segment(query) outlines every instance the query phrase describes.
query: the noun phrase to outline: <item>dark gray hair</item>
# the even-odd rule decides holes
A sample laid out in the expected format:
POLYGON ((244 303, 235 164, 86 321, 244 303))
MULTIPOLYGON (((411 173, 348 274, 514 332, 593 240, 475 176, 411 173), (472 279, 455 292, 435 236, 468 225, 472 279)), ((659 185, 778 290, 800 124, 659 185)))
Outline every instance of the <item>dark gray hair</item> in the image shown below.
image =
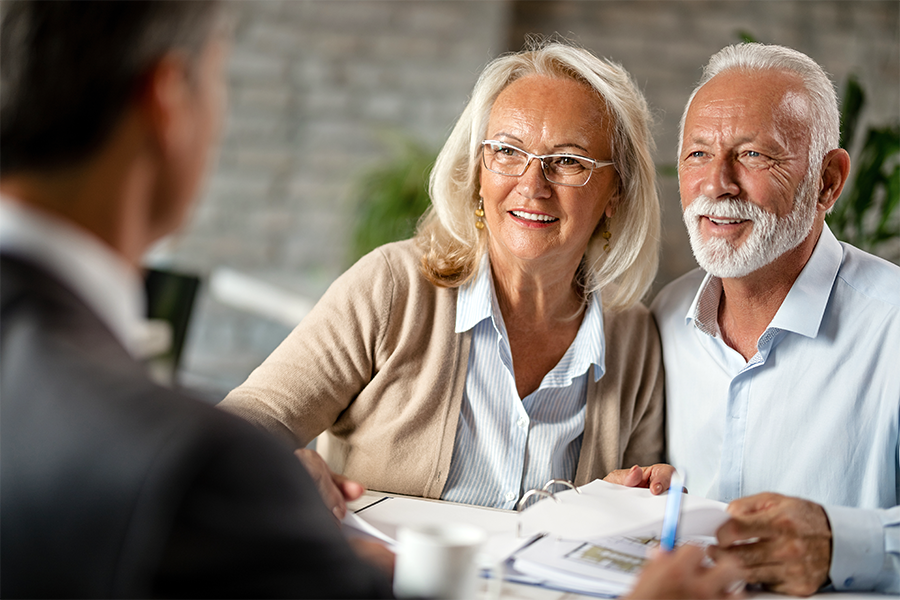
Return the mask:
POLYGON ((151 66, 166 53, 175 50, 182 51, 195 62, 216 27, 221 24, 219 2, 203 0, 161 1, 63 1, 13 0, 0 4, 0 172, 4 175, 14 171, 51 169, 68 166, 86 159, 106 141, 151 66))

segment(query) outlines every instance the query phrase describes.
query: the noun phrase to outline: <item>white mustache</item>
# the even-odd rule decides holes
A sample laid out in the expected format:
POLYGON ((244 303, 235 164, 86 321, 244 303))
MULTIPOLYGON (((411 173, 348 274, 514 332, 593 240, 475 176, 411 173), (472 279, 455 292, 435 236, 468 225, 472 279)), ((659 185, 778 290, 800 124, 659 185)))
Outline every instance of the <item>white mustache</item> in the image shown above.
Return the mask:
POLYGON ((754 221, 760 221, 773 216, 751 202, 732 198, 720 200, 714 200, 704 195, 699 195, 692 202, 685 212, 685 218, 695 219, 704 216, 718 217, 726 219, 734 219, 754 221))

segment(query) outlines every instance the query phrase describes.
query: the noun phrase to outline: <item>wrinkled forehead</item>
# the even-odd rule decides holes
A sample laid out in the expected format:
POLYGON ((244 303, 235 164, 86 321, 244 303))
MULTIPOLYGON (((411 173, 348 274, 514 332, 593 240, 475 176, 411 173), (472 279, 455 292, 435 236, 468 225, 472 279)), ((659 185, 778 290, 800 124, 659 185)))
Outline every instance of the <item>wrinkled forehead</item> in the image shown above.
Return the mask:
POLYGON ((579 131, 589 137, 601 136, 605 138, 613 123, 606 102, 592 86, 579 80, 541 75, 531 75, 513 81, 501 91, 491 106, 488 121, 489 136, 492 129, 501 126, 505 127, 511 122, 547 130, 555 130, 561 133, 579 131))
POLYGON ((811 101, 800 77, 793 73, 774 70, 757 71, 731 70, 715 76, 698 90, 687 111, 685 121, 685 139, 689 135, 691 128, 702 122, 706 127, 711 123, 720 123, 735 127, 769 131, 774 135, 800 136, 807 142, 810 134, 812 110, 811 101))

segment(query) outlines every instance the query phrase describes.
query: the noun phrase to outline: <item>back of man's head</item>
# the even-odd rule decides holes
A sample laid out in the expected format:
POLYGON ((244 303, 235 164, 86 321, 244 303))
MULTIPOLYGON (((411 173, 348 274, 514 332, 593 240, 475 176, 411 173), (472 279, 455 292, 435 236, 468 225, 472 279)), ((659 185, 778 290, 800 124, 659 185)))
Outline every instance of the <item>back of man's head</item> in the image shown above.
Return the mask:
POLYGON ((91 156, 108 138, 154 62, 170 51, 182 51, 193 61, 197 58, 219 21, 219 5, 216 1, 196 0, 172 1, 67 1, 12 0, 0 4, 0 127, 0 175, 26 171, 44 171, 76 165, 91 156))

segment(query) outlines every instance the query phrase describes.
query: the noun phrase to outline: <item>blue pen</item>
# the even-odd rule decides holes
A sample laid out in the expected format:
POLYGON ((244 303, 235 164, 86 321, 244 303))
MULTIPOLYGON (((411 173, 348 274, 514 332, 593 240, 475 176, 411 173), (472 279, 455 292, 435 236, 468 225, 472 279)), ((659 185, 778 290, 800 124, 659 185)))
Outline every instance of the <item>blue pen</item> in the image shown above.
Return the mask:
POLYGON ((664 551, 670 551, 674 549, 680 515, 681 500, 683 488, 683 478, 676 470, 672 477, 668 494, 660 541, 660 548, 664 551))

